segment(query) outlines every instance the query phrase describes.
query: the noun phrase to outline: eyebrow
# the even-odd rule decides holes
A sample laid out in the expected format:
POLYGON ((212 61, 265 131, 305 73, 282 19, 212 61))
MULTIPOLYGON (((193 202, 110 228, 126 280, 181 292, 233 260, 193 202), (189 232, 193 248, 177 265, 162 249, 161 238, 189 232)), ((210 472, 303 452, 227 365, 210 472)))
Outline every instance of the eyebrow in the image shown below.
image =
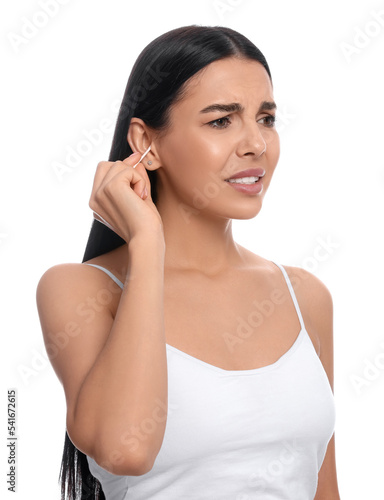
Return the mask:
MULTIPOLYGON (((231 113, 232 112, 242 112, 245 108, 239 103, 231 103, 227 104, 213 104, 206 107, 199 112, 202 113, 209 113, 214 111, 231 113)), ((273 101, 264 101, 259 105, 258 113, 264 110, 272 110, 277 109, 277 104, 273 101)))

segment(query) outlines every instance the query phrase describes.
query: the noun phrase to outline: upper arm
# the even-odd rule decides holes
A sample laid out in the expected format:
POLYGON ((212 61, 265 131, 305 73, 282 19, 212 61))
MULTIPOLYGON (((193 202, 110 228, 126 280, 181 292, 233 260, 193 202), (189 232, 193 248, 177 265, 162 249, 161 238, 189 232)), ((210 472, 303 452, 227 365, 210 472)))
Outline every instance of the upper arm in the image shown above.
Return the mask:
MULTIPOLYGON (((313 328, 320 342, 320 352, 319 356, 329 381, 332 391, 334 387, 334 364, 333 341, 333 302, 331 294, 327 287, 321 280, 311 273, 299 268, 294 268, 293 274, 299 277, 298 281, 300 284, 297 288, 297 296, 299 302, 305 310, 307 315, 311 320, 311 328, 313 328)), ((334 434, 328 444, 327 449, 318 477, 318 486, 316 495, 314 500, 340 500, 338 489, 335 452, 335 436, 334 434)))
POLYGON ((36 300, 44 341, 49 358, 54 370, 63 386, 67 405, 67 419, 74 411, 76 402, 82 383, 94 364, 106 341, 113 323, 113 318, 110 305, 107 298, 112 296, 112 288, 108 285, 103 273, 95 273, 94 269, 81 264, 61 264, 48 269, 40 279, 36 291, 36 300), (101 297, 105 298, 102 303, 101 297))

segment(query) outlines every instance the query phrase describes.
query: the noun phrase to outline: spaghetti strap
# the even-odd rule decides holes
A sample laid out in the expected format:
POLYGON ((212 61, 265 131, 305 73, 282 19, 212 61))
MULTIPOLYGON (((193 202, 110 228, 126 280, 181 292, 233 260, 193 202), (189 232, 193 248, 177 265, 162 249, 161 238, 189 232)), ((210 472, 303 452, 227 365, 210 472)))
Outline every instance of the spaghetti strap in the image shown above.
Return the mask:
POLYGON ((305 330, 305 326, 297 299, 290 280, 288 275, 284 267, 281 265, 273 261, 270 262, 272 262, 280 268, 284 276, 291 295, 292 299, 294 303, 297 314, 300 322, 301 328, 305 330))
POLYGON ((101 266, 100 266, 93 264, 83 263, 97 268, 103 271, 110 276, 115 283, 122 288, 124 286, 122 282, 117 278, 107 269, 101 266))
MULTIPOLYGON (((305 329, 305 327, 300 308, 294 291, 291 282, 287 273, 283 266, 277 263, 278 262, 270 261, 279 267, 283 274, 285 279, 297 313, 300 323, 302 329, 305 329)), ((112 280, 122 288, 124 286, 122 282, 117 278, 107 269, 101 266, 93 264, 83 263, 97 268, 103 271, 110 276, 112 280)))

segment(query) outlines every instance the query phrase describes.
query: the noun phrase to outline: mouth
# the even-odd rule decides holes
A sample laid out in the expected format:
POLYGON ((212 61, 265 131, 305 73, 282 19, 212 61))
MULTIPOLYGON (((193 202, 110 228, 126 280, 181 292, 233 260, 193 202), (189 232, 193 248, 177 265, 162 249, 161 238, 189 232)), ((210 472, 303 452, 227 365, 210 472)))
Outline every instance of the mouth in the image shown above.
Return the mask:
POLYGON ((234 178, 226 179, 226 182, 238 184, 243 184, 248 185, 256 183, 260 178, 261 177, 249 176, 251 177, 234 178))
POLYGON ((265 174, 265 170, 262 168, 252 168, 254 169, 249 169, 238 172, 229 178, 225 180, 226 182, 236 184, 251 185, 257 183, 265 174))

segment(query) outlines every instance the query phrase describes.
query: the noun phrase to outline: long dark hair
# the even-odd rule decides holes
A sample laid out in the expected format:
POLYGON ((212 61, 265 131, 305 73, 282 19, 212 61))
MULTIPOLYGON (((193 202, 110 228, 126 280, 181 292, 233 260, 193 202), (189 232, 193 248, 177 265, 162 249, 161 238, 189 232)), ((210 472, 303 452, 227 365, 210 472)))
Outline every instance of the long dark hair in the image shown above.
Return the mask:
MULTIPOLYGON (((109 161, 123 160, 130 155, 132 151, 127 140, 127 134, 132 117, 139 117, 150 127, 156 130, 166 130, 169 124, 170 106, 183 97, 184 84, 195 74, 210 63, 228 57, 239 57, 258 61, 264 66, 272 83, 272 78, 266 59, 257 47, 246 37, 227 27, 215 27, 192 25, 172 30, 153 40, 141 53, 135 63, 129 77, 119 112, 109 157, 109 161)), ((105 496, 98 480, 90 473, 86 455, 76 448, 66 432, 60 475, 62 500, 104 500, 105 496)), ((102 223, 94 218, 82 262, 86 261, 110 251, 126 243, 122 238, 102 223)), ((155 205, 157 200, 157 171, 147 171, 151 185, 151 195, 155 205)))

